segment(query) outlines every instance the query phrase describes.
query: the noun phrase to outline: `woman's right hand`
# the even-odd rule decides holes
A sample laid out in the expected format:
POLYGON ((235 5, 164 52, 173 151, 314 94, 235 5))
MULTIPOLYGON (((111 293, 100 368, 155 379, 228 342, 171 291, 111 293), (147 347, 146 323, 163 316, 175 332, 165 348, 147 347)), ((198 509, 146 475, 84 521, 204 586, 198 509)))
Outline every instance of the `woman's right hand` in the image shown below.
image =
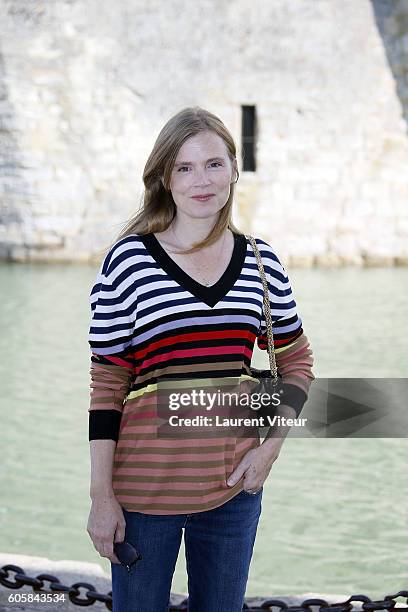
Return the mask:
POLYGON ((126 523, 124 518, 122 509, 114 495, 104 495, 93 498, 87 526, 87 531, 94 545, 100 556, 108 558, 113 563, 120 563, 113 551, 113 546, 114 542, 120 542, 124 540, 126 523))

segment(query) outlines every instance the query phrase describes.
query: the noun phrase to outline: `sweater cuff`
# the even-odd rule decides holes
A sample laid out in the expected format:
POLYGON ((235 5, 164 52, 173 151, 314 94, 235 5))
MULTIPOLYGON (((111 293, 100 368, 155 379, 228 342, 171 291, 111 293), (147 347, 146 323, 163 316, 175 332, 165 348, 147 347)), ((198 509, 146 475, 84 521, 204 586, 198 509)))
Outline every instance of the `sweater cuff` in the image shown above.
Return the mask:
POLYGON ((97 439, 111 439, 117 442, 119 437, 119 432, 122 414, 117 410, 106 410, 98 409, 96 410, 89 410, 89 441, 97 439))
POLYGON ((283 392, 280 396, 280 402, 282 405, 286 405, 292 408, 296 411, 296 418, 299 416, 308 397, 305 391, 298 386, 293 384, 288 383, 284 383, 280 386, 283 392))

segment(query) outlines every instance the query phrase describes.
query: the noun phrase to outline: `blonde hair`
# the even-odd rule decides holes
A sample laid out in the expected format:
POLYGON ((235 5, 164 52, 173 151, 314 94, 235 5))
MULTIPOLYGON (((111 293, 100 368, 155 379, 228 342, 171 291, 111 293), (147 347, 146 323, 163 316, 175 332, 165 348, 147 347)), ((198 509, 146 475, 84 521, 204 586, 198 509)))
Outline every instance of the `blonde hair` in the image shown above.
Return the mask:
MULTIPOLYGON (((185 108, 169 119, 160 132, 146 163, 143 174, 143 181, 145 188, 142 198, 142 208, 128 220, 113 243, 131 234, 137 233, 141 235, 152 232, 161 232, 167 229, 176 215, 176 206, 170 190, 171 173, 178 153, 183 143, 190 137, 204 131, 212 131, 222 138, 226 145, 227 151, 231 162, 236 161, 236 147, 232 136, 222 121, 216 115, 198 106, 185 108)), ((232 207, 235 184, 231 182, 230 189, 230 194, 226 203, 220 211, 216 223, 206 238, 199 242, 194 244, 190 249, 178 252, 191 253, 210 245, 217 241, 227 227, 237 233, 242 233, 232 222, 232 207)), ((237 177, 240 176, 236 167, 237 177)))

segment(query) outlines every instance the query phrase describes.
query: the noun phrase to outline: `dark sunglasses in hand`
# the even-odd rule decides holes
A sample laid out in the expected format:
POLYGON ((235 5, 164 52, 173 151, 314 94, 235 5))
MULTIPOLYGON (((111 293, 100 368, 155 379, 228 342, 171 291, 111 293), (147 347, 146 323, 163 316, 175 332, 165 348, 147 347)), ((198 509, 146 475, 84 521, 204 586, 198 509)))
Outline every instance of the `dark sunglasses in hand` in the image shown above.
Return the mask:
POLYGON ((143 558, 134 547, 133 545, 125 541, 121 542, 114 542, 113 550, 119 561, 123 565, 130 571, 130 567, 139 560, 143 558))

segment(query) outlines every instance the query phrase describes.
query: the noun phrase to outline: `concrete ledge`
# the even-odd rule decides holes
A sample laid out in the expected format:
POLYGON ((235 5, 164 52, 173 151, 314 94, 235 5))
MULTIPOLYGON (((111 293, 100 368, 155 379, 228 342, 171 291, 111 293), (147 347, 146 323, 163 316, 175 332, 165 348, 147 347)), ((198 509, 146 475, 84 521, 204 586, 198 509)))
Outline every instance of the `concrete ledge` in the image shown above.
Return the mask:
MULTIPOLYGON (((98 564, 79 561, 68 560, 54 561, 44 557, 36 557, 24 555, 0 553, 0 567, 9 564, 18 566, 31 578, 43 573, 53 574, 62 584, 70 586, 76 582, 86 582, 92 584, 97 591, 107 595, 111 590, 111 578, 98 564)), ((64 602, 55 602, 9 603, 9 594, 33 594, 32 586, 24 586, 18 589, 10 589, 0 585, 0 612, 22 611, 27 612, 38 612, 43 610, 48 612, 61 611, 79 612, 81 607, 70 602, 67 595, 64 602)), ((279 599, 285 602, 288 606, 299 605, 306 599, 315 598, 325 599, 328 603, 337 603, 347 600, 350 595, 338 594, 304 593, 296 596, 274 595, 269 595, 246 598, 246 604, 259 607, 266 599, 279 599)), ((109 609, 102 602, 96 602, 87 608, 95 612, 105 612, 109 609)), ((171 603, 175 605, 181 603, 185 598, 187 594, 172 594, 171 603)), ((354 610, 361 610, 361 604, 355 603, 354 610)), ((81 588, 81 596, 85 591, 81 588)), ((10 578, 13 580, 14 572, 10 578)))

